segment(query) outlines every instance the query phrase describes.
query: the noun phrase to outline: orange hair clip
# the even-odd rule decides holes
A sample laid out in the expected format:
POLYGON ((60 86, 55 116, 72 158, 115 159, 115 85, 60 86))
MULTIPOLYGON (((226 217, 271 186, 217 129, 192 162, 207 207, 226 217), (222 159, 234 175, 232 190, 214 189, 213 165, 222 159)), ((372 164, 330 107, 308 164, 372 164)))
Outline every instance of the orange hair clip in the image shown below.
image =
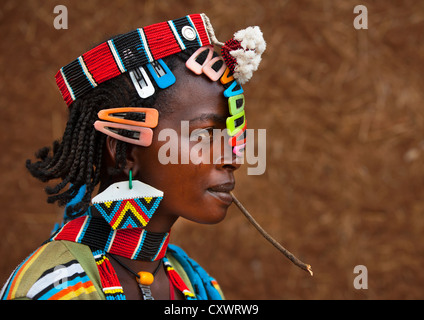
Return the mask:
POLYGON ((159 114, 157 109, 152 108, 140 108, 124 107, 120 108, 102 109, 98 114, 99 119, 116 123, 130 125, 140 127, 144 127, 153 128, 157 127, 159 114), (137 113, 144 113, 145 117, 144 121, 140 121, 124 119, 125 114, 130 112, 137 113))
POLYGON ((227 67, 224 73, 220 79, 220 82, 224 85, 234 80, 234 78, 232 74, 229 77, 230 71, 231 70, 227 67))

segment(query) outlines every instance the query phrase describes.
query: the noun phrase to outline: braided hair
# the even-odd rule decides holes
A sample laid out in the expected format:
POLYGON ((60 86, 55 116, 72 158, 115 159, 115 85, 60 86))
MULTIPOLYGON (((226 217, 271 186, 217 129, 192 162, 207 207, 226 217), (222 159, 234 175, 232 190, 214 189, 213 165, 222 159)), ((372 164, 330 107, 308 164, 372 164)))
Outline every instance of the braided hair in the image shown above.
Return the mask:
MULTIPOLYGON (((93 125, 97 119, 97 113, 103 109, 122 107, 148 107, 158 109, 160 115, 172 111, 166 102, 173 93, 171 89, 161 90, 152 82, 155 87, 155 94, 145 99, 139 97, 127 73, 125 73, 103 83, 72 103, 69 109, 69 116, 62 139, 53 142, 52 148, 46 147, 39 149, 34 156, 39 160, 33 163, 29 158, 26 162, 26 167, 33 176, 43 182, 59 179, 58 183, 52 187, 48 185, 45 189, 48 204, 57 202, 59 206, 64 206, 71 202, 82 189, 84 192, 81 201, 66 207, 65 218, 70 219, 83 215, 89 207, 92 193, 101 180, 102 162, 106 139, 106 135, 97 131, 93 125)), ((122 172, 126 165, 127 143, 118 140, 116 145, 115 168, 107 172, 111 175, 116 175, 122 172)), ((181 61, 186 61, 194 51, 192 48, 163 59, 172 72, 181 61)), ((132 113, 128 118, 135 121, 140 114, 132 113)), ((125 131, 120 133, 125 135, 125 131)))

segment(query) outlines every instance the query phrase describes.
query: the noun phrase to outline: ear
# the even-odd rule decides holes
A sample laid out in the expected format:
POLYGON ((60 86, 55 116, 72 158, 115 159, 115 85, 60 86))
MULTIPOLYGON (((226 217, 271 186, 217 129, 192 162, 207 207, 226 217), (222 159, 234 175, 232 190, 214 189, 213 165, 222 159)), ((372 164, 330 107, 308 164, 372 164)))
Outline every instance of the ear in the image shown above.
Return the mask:
MULTIPOLYGON (((135 154, 134 150, 136 146, 129 144, 127 144, 126 157, 126 165, 124 169, 124 173, 128 176, 129 174, 129 170, 132 170, 133 177, 137 174, 139 170, 139 166, 134 155, 135 154)), ((106 142, 107 156, 109 160, 107 162, 109 166, 115 167, 117 161, 116 156, 117 146, 118 140, 112 137, 108 136, 106 138, 106 142)))

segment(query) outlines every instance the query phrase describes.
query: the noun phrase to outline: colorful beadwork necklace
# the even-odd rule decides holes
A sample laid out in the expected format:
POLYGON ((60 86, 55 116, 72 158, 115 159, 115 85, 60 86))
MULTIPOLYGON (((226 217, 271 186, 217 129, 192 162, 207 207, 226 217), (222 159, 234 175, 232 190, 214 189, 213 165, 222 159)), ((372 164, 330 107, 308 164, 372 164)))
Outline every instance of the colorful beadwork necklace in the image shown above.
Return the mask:
POLYGON ((161 260, 156 268, 153 273, 148 272, 144 271, 141 271, 137 273, 115 256, 111 254, 107 254, 128 271, 136 277, 136 280, 140 288, 144 300, 154 300, 153 296, 152 295, 150 286, 153 282, 155 277, 159 270, 161 265, 162 265, 162 260, 161 260))

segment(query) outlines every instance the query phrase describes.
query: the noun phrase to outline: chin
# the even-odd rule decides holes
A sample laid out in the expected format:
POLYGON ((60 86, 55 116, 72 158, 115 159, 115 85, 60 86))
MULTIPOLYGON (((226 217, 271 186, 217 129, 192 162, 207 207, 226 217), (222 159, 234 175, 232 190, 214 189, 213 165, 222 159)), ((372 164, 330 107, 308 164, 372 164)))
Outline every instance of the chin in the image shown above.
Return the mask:
POLYGON ((213 201, 205 201, 202 205, 198 205, 193 207, 189 210, 184 212, 185 213, 180 216, 186 219, 200 224, 216 224, 224 220, 227 214, 228 208, 230 206, 224 204, 213 201))
POLYGON ((195 218, 195 222, 203 224, 217 224, 225 219, 227 212, 227 208, 219 208, 217 209, 212 211, 210 210, 202 212, 202 215, 196 219, 195 218))
POLYGON ((168 209, 174 211, 174 214, 183 218, 190 221, 202 224, 216 224, 224 220, 227 214, 228 209, 231 204, 227 197, 220 195, 216 195, 212 193, 207 192, 199 196, 194 197, 192 201, 187 201, 183 204, 177 208, 173 207, 168 209))
POLYGON ((209 216, 212 218, 210 223, 212 224, 216 224, 224 220, 227 214, 228 207, 224 208, 220 208, 222 209, 216 211, 212 214, 209 216))

